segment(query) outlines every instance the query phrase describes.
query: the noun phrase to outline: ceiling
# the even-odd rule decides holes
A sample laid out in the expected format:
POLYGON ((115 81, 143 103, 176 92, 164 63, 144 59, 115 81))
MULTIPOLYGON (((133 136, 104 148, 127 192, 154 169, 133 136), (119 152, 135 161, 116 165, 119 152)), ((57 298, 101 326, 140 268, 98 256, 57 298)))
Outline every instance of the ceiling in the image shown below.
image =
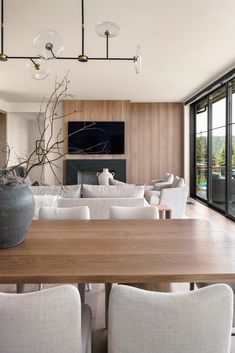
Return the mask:
MULTIPOLYGON (((118 0, 85 0, 86 55, 91 56, 103 56, 105 52, 105 40, 97 36, 93 29, 96 24, 105 20, 110 20, 118 23, 122 30, 118 37, 111 39, 110 46, 110 56, 131 57, 135 55, 136 45, 140 44, 143 56, 142 72, 136 76, 132 62, 93 62, 83 63, 67 61, 54 61, 50 63, 54 72, 44 81, 35 81, 30 78, 25 68, 27 62, 23 60, 10 60, 6 62, 0 62, 0 99, 16 102, 35 102, 40 101, 43 95, 47 95, 52 91, 56 74, 60 79, 69 71, 70 81, 70 91, 77 99, 128 99, 134 101, 183 101, 218 76, 234 66, 235 60, 235 23, 234 19, 235 5, 234 0, 118 0)), ((50 28, 59 32, 63 38, 65 47, 64 56, 78 56, 81 52, 81 21, 80 0, 20 0, 5 0, 5 53, 10 56, 17 55, 35 56, 32 46, 32 40, 36 33, 43 29, 50 28)))

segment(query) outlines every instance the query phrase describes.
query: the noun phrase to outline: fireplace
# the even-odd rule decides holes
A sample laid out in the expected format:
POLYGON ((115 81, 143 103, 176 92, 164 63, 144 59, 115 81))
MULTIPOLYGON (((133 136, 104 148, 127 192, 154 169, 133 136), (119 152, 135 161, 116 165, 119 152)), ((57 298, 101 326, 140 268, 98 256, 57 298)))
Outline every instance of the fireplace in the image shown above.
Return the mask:
POLYGON ((114 178, 121 181, 126 182, 126 160, 122 159, 96 159, 92 160, 91 158, 87 160, 66 160, 66 184, 69 185, 85 183, 86 184, 98 184, 98 180, 96 174, 98 172, 102 172, 103 168, 108 168, 110 172, 114 172, 115 176, 114 178))

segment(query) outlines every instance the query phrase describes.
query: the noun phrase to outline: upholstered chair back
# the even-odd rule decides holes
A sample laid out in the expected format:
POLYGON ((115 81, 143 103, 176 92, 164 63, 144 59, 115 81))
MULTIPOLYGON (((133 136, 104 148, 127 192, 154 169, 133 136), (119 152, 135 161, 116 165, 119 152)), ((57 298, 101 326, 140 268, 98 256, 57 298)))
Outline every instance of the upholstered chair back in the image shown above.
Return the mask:
POLYGON ((159 219, 159 212, 157 207, 126 207, 112 206, 110 209, 110 219, 117 219, 121 220, 130 219, 159 219))
POLYGON ((160 202, 158 203, 166 205, 172 209, 172 218, 185 218, 185 211, 189 189, 190 188, 186 185, 183 186, 174 188, 167 188, 162 190, 160 196, 160 202))
POLYGON ((0 351, 3 353, 82 353, 81 332, 81 303, 78 290, 73 286, 61 286, 37 292, 22 294, 6 294, 0 293, 0 351))
POLYGON ((167 353, 171 352, 178 353, 186 352, 195 353, 230 353, 230 348, 233 305, 233 292, 229 286, 222 284, 218 284, 194 291, 183 293, 164 293, 147 291, 127 286, 117 286, 113 288, 110 296, 109 311, 108 353, 118 353, 122 352, 129 353, 167 353))
POLYGON ((56 207, 40 207, 39 212, 39 216, 38 218, 42 220, 86 220, 90 219, 90 215, 89 208, 86 206, 79 206, 77 207, 60 208, 56 207))

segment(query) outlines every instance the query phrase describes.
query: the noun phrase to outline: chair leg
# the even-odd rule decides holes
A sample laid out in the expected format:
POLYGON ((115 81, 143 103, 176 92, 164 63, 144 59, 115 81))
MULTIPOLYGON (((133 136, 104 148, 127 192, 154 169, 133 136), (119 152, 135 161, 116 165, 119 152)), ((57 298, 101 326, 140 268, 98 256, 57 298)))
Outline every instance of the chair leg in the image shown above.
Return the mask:
POLYGON ((85 303, 85 283, 78 283, 77 286, 78 286, 78 290, 80 294, 81 299, 81 303, 85 303))
POLYGON ((39 285, 39 290, 40 292, 43 288, 43 284, 39 283, 41 284, 37 284, 39 285))
POLYGON ((91 291, 91 283, 86 283, 85 286, 85 290, 87 291, 91 291))
POLYGON ((105 328, 108 328, 108 315, 109 299, 112 287, 112 283, 105 283, 105 328))
POLYGON ((195 287, 195 283, 194 282, 190 282, 190 291, 193 291, 195 287))
POLYGON ((16 284, 16 290, 17 294, 24 293, 25 285, 26 284, 16 284))

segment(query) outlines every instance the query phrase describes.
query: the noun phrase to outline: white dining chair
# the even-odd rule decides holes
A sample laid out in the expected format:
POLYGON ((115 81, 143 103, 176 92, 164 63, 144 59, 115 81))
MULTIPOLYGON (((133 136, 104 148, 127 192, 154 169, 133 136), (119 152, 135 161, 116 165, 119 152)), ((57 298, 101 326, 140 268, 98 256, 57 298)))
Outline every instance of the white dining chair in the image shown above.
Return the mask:
MULTIPOLYGON (((225 284, 229 286, 232 290, 233 292, 234 302, 235 304, 235 282, 228 282, 224 281, 223 284, 225 284)), ((214 284, 218 284, 218 282, 211 283, 203 282, 198 283, 198 281, 196 284, 199 289, 202 288, 209 286, 213 284, 214 286, 214 284)), ((235 328, 235 305, 234 303, 234 307, 233 324, 233 328, 235 328)), ((233 331, 232 336, 235 336, 235 334, 233 331)), ((194 284, 193 282, 193 286, 192 291, 194 288, 194 284)))
MULTIPOLYGON (((90 219, 90 215, 89 208, 86 206, 72 207, 66 208, 50 207, 44 206, 39 208, 38 215, 38 219, 41 220, 88 220, 90 219)), ((85 299, 85 285, 83 284, 78 284, 78 285, 81 297, 83 303, 85 299)), ((17 293, 23 293, 25 288, 25 284, 17 284, 17 293)), ((91 285, 87 282, 87 289, 90 290, 91 289, 91 285)), ((39 284, 39 290, 43 289, 43 284, 39 284)))
POLYGON ((43 206, 45 207, 40 207, 39 212, 39 219, 42 220, 88 220, 90 219, 90 215, 89 208, 86 206, 71 207, 65 208, 53 207, 49 207, 43 206))
MULTIPOLYGON (((69 207, 65 208, 53 207, 48 207, 44 206, 46 207, 40 207, 39 212, 39 219, 42 220, 88 220, 90 219, 90 215, 89 208, 86 206, 69 207)), ((83 284, 78 284, 78 286, 80 293, 82 301, 83 303, 85 300, 85 285, 83 284)), ((88 290, 91 290, 91 284, 87 282, 86 286, 88 290)), ((39 286, 41 290, 42 289, 42 285, 40 284, 39 286)))
POLYGON ((91 353, 91 311, 88 305, 82 304, 77 289, 73 286, 67 285, 36 292, 21 294, 10 294, 0 293, 0 351, 3 353, 84 353, 91 353))
POLYGON ((150 353, 180 353, 184 352, 193 353, 229 353, 230 349, 233 305, 233 293, 228 285, 218 284, 192 292, 178 293, 165 293, 151 292, 127 286, 117 286, 113 288, 110 296, 109 317, 108 346, 108 353, 150 353))
MULTIPOLYGON (((149 207, 126 207, 114 206, 110 208, 110 219, 121 220, 136 219, 136 220, 140 219, 145 220, 159 219, 159 212, 158 208, 153 206, 149 207)), ((133 283, 129 285, 137 287, 151 290, 155 290, 168 292, 171 291, 171 283, 133 283)), ((112 287, 112 283, 105 283, 105 310, 106 328, 108 324, 108 314, 109 298, 112 287)))
POLYGON ((110 219, 122 220, 131 219, 159 219, 159 212, 157 207, 129 207, 113 206, 111 207, 110 208, 110 219))

